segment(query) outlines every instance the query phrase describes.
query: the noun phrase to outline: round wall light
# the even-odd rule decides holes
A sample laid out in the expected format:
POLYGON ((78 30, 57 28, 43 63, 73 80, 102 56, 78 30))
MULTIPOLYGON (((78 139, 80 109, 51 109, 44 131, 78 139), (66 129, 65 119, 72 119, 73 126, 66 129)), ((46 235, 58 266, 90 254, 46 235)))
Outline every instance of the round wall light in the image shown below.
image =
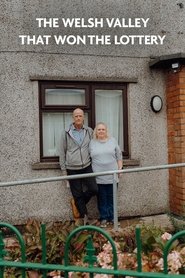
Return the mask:
POLYGON ((163 102, 161 97, 157 95, 154 95, 151 99, 150 105, 153 112, 157 113, 160 112, 163 106, 163 102))

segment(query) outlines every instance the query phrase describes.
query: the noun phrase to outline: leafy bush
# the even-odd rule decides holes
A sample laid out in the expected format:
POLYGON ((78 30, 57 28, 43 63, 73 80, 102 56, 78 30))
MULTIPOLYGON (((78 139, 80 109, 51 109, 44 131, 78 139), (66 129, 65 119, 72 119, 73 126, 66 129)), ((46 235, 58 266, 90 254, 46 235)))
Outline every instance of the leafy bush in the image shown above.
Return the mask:
MULTIPOLYGON (((163 267, 163 252, 166 242, 170 239, 172 235, 164 231, 164 229, 151 225, 141 225, 142 253, 142 265, 143 271, 154 271, 161 272, 163 267)), ((71 265, 85 265, 83 261, 86 254, 86 245, 89 234, 91 234, 98 261, 97 266, 110 268, 112 264, 112 249, 110 244, 104 236, 95 231, 81 231, 72 238, 69 253, 69 260, 71 265)), ((46 229, 47 262, 54 264, 63 264, 64 250, 66 240, 69 234, 75 227, 74 223, 66 222, 62 222, 60 223, 55 223, 47 224, 46 229)), ((118 266, 122 269, 136 270, 137 264, 135 230, 135 226, 131 226, 118 231, 109 230, 110 235, 114 240, 117 247, 118 259, 118 266)), ((41 230, 41 222, 34 220, 29 220, 25 226, 23 233, 23 237, 26 244, 26 252, 28 261, 35 262, 41 262, 42 257, 41 230)), ((185 266, 185 247, 176 240, 172 246, 168 258, 169 273, 178 273, 182 271, 185 266)), ((9 255, 7 258, 15 260, 20 259, 20 251, 18 243, 15 239, 6 240, 6 245, 9 255)), ((15 271, 12 269, 7 271, 9 278, 14 277, 20 277, 20 271, 15 271), (11 276, 13 272, 15 275, 11 276)), ((76 273, 71 276, 74 277, 78 277, 78 276, 86 278, 86 274, 80 274, 76 273)), ((60 274, 56 274, 52 272, 53 277, 60 277, 60 274)), ((99 278, 100 274, 95 277, 99 278)))
MULTIPOLYGON (((182 217, 173 214, 169 214, 170 219, 174 228, 174 233, 176 233, 180 231, 185 230, 185 217, 180 216, 182 217)), ((180 241, 180 242, 185 243, 185 236, 181 238, 180 241)))

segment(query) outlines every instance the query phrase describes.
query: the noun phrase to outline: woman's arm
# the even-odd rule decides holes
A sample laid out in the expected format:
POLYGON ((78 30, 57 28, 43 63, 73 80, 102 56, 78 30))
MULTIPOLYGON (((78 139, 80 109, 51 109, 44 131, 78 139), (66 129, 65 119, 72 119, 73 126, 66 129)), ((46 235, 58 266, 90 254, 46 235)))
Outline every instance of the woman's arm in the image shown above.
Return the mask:
POLYGON ((123 161, 122 160, 118 160, 117 162, 118 166, 118 170, 121 170, 123 167, 123 161))

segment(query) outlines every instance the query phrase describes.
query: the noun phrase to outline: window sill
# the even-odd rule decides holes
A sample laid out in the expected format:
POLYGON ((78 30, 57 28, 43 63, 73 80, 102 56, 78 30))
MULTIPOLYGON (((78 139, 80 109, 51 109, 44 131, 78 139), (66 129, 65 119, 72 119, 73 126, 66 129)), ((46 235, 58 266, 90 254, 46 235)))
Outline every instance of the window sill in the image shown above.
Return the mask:
MULTIPOLYGON (((58 162, 40 162, 32 164, 32 169, 35 170, 41 170, 56 169, 60 169, 60 166, 58 162)), ((131 159, 124 159, 123 162, 123 167, 138 166, 140 165, 140 161, 139 160, 131 159)))

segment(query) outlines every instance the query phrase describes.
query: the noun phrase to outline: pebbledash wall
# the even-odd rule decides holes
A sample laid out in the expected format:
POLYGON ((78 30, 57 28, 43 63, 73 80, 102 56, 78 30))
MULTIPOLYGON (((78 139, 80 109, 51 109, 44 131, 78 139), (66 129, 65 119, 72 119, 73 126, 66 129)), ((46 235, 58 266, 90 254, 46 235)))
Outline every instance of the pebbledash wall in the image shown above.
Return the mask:
MULTIPOLYGON (((130 1, 110 0, 103 1, 79 0, 74 1, 68 0, 15 0, 9 1, 1 0, 0 5, 0 128, 0 181, 9 181, 56 176, 60 176, 61 172, 57 164, 48 165, 40 163, 38 80, 119 81, 128 83, 129 131, 129 159, 124 161, 124 164, 131 167, 156 165, 179 162, 183 162, 184 150, 184 130, 183 126, 184 110, 184 101, 176 107, 173 103, 178 89, 178 95, 184 95, 185 71, 183 65, 185 49, 185 36, 184 32, 185 16, 185 1, 134 0, 130 1), (136 35, 165 35, 164 44, 145 45, 136 43, 132 45, 57 45, 53 43, 46 45, 21 45, 19 35, 44 35, 61 34, 61 28, 39 28, 36 21, 38 17, 47 18, 127 18, 149 18, 147 28, 95 28, 91 30, 87 28, 66 29, 62 30, 63 34, 87 34, 136 35), (151 98, 156 94, 162 97, 163 107, 160 113, 155 113, 151 110, 150 103, 151 98), (180 61, 180 66, 176 72, 171 70, 171 63, 180 61), (179 124, 175 132, 174 128, 178 116, 179 124), (177 140, 181 140, 181 144, 177 146, 177 140)), ((170 208, 175 214, 183 215, 184 191, 183 179, 185 170, 171 170, 169 179, 168 170, 164 171, 128 174, 122 176, 119 187, 118 212, 120 217, 157 214, 167 212, 170 208), (175 202, 171 201, 175 193, 175 202)), ((24 223, 30 216, 46 221, 68 219, 72 218, 70 203, 71 194, 64 181, 43 184, 27 185, 5 188, 0 188, 0 220, 16 223, 24 223)), ((89 205, 90 216, 94 217, 98 215, 95 205, 95 199, 89 205)))

